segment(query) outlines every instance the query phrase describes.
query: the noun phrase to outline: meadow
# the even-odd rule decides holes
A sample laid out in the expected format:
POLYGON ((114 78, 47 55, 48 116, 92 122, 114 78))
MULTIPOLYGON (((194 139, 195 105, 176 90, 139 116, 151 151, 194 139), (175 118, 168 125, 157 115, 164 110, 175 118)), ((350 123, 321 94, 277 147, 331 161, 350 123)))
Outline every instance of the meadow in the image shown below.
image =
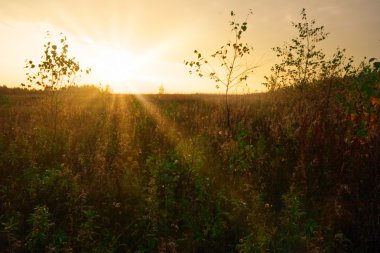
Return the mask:
POLYGON ((157 252, 164 253, 187 252, 380 252, 380 62, 374 58, 366 59, 356 67, 352 58, 345 58, 345 49, 338 49, 330 59, 316 46, 328 36, 323 26, 317 27, 314 20, 309 21, 303 8, 300 23, 291 23, 299 35, 282 46, 273 49, 281 61, 273 66, 265 84, 268 89, 266 93, 231 95, 232 89, 244 84, 256 66, 246 65, 253 47, 240 41, 247 28, 247 21, 237 22, 233 11, 230 26, 234 40, 225 44, 209 57, 220 65, 221 72, 215 71, 210 60, 195 49, 195 60, 184 60, 191 73, 215 81, 217 87, 223 89, 224 95, 204 94, 114 94, 100 87, 72 85, 77 75, 84 72, 75 58, 69 58, 66 37, 61 34, 56 43, 47 41, 40 64, 27 59, 25 68, 28 83, 19 88, 0 87, 0 252, 157 252))
POLYGON ((0 252, 375 252, 379 250, 380 181, 379 176, 380 146, 379 125, 379 69, 367 64, 355 76, 319 81, 302 90, 290 87, 260 94, 230 95, 230 127, 226 124, 224 96, 199 94, 187 95, 141 95, 113 94, 93 86, 74 87, 56 91, 57 100, 53 100, 52 92, 1 88, 0 109, 0 252))

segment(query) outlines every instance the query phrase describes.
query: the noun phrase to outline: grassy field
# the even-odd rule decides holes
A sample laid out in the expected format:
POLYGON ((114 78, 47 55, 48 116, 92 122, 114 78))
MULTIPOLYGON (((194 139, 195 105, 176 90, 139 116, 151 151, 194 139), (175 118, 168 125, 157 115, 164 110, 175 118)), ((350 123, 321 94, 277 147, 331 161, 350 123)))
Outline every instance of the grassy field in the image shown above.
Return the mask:
POLYGON ((230 96, 231 126, 227 128, 223 95, 120 95, 107 93, 94 87, 71 88, 53 93, 1 88, 0 102, 0 252, 374 252, 379 251, 380 225, 380 198, 379 73, 374 70, 370 79, 333 79, 312 85, 301 92, 295 88, 286 88, 268 93, 230 96), (371 89, 371 96, 367 92, 364 86, 371 89))

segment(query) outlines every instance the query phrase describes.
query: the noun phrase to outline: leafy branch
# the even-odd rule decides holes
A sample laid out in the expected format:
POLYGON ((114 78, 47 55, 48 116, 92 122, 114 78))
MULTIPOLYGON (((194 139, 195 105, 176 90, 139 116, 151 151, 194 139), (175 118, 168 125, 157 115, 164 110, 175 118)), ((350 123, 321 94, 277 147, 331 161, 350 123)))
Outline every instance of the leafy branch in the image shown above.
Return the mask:
MULTIPOLYGON (((31 88, 37 87, 53 91, 58 90, 67 86, 74 85, 78 74, 83 72, 78 62, 73 56, 72 58, 68 57, 68 50, 69 46, 67 43, 67 38, 61 32, 59 36, 59 46, 52 42, 52 37, 48 31, 47 35, 50 40, 44 44, 44 52, 41 58, 41 62, 37 65, 31 60, 27 60, 26 63, 25 68, 31 70, 26 73, 28 84, 21 84, 21 86, 31 88), (35 72, 36 66, 39 69, 35 72)), ((86 75, 90 73, 91 69, 89 68, 85 70, 86 75)))
POLYGON ((230 128, 230 110, 228 100, 229 91, 244 82, 246 83, 249 76, 257 66, 248 63, 247 58, 253 50, 253 47, 248 44, 242 42, 242 36, 247 30, 249 16, 253 14, 251 9, 245 20, 241 23, 236 21, 235 14, 232 10, 230 14, 233 20, 230 23, 231 31, 233 34, 233 40, 228 41, 227 43, 223 45, 214 53, 208 58, 204 57, 200 51, 194 49, 194 53, 197 59, 189 61, 185 61, 185 65, 190 67, 189 73, 198 75, 200 77, 206 77, 216 82, 216 88, 224 87, 225 93, 225 105, 227 116, 227 124, 230 128))

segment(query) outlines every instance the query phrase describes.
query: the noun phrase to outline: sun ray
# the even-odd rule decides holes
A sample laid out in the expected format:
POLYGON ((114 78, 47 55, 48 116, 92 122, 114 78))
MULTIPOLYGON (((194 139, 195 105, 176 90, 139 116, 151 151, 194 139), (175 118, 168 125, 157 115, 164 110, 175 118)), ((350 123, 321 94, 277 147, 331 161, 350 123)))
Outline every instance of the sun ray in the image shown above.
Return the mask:
POLYGON ((170 121, 166 119, 160 109, 147 99, 145 95, 137 94, 133 94, 136 98, 144 107, 149 115, 153 118, 162 134, 166 137, 175 149, 180 158, 182 162, 190 164, 194 161, 196 153, 200 153, 205 154, 205 152, 201 146, 197 145, 197 143, 193 141, 195 136, 189 135, 184 135, 180 129, 174 121, 170 121))

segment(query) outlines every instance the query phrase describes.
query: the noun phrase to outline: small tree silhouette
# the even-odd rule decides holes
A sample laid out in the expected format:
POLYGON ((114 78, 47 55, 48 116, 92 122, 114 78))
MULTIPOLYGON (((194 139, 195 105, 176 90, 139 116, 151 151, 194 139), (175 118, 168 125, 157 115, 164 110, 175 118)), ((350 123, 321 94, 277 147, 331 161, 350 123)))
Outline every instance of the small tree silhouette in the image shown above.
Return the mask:
POLYGON ((163 85, 161 84, 159 88, 158 93, 161 95, 165 94, 165 89, 163 85))
MULTIPOLYGON (((21 84, 21 86, 29 88, 41 88, 49 92, 51 100, 50 109, 52 115, 53 123, 54 139, 56 134, 59 110, 59 105, 60 101, 58 91, 69 86, 75 85, 75 80, 82 71, 78 61, 76 61, 75 57, 70 58, 68 55, 68 49, 67 38, 61 33, 59 34, 58 43, 54 43, 55 39, 48 31, 47 33, 48 40, 44 45, 44 51, 41 57, 41 62, 37 65, 31 60, 26 60, 25 69, 31 70, 26 73, 28 84, 21 84)), ((86 75, 90 73, 91 69, 89 68, 85 70, 86 75)))
POLYGON ((255 66, 247 63, 247 58, 253 50, 253 47, 247 44, 242 42, 242 36, 247 30, 247 22, 248 18, 252 13, 251 9, 243 23, 240 23, 235 20, 235 14, 232 10, 230 16, 234 19, 230 23, 234 37, 232 41, 229 41, 213 54, 211 56, 214 61, 210 62, 207 58, 203 57, 201 53, 197 50, 195 50, 196 60, 190 61, 185 61, 185 65, 190 67, 190 74, 196 74, 200 77, 207 77, 216 82, 216 88, 224 87, 225 91, 225 102, 226 120, 228 128, 230 129, 230 108, 228 98, 229 92, 230 90, 243 82, 246 82, 249 76, 257 66, 255 66))
MULTIPOLYGON (((280 64, 275 64, 271 69, 272 74, 269 76, 265 76, 266 82, 264 85, 270 90, 275 90, 284 87, 293 87, 298 88, 301 92, 300 102, 303 100, 303 91, 308 85, 324 80, 327 85, 326 90, 326 102, 325 111, 327 116, 329 109, 333 78, 342 78, 346 76, 352 76, 355 72, 353 65, 353 57, 345 57, 346 50, 338 48, 331 58, 327 60, 325 55, 322 49, 318 48, 318 43, 326 39, 329 33, 325 31, 324 26, 316 26, 316 20, 309 21, 307 17, 306 10, 303 8, 300 14, 302 20, 297 23, 292 22, 292 26, 298 31, 298 36, 291 39, 290 43, 286 41, 282 47, 271 48, 281 60, 280 64)), ((302 103, 299 103, 299 111, 303 113, 303 108, 302 103)))
POLYGON ((302 91, 305 86, 310 82, 315 80, 318 76, 320 69, 324 62, 325 55, 322 50, 317 48, 317 44, 327 38, 328 33, 324 31, 324 26, 315 26, 316 22, 313 20, 309 21, 307 17, 306 10, 302 9, 301 14, 301 22, 296 23, 292 22, 292 26, 298 30, 298 36, 293 38, 290 43, 286 43, 281 47, 272 48, 278 57, 281 58, 281 63, 274 65, 271 69, 272 73, 269 77, 265 76, 267 82, 263 84, 271 90, 273 90, 287 86, 299 87, 302 91))
MULTIPOLYGON (((44 53, 41 58, 41 62, 37 65, 38 71, 33 73, 29 72, 26 73, 28 84, 20 84, 29 88, 42 88, 51 91, 56 91, 60 89, 71 85, 75 85, 75 80, 79 73, 83 72, 79 64, 75 59, 75 57, 69 58, 68 55, 68 49, 67 38, 61 32, 59 35, 59 45, 54 44, 54 39, 48 31, 47 34, 49 41, 44 46, 44 53)), ((27 60, 25 68, 33 70, 36 69, 36 64, 31 60, 27 60)), ((85 70, 86 74, 90 73, 91 69, 85 70)))

